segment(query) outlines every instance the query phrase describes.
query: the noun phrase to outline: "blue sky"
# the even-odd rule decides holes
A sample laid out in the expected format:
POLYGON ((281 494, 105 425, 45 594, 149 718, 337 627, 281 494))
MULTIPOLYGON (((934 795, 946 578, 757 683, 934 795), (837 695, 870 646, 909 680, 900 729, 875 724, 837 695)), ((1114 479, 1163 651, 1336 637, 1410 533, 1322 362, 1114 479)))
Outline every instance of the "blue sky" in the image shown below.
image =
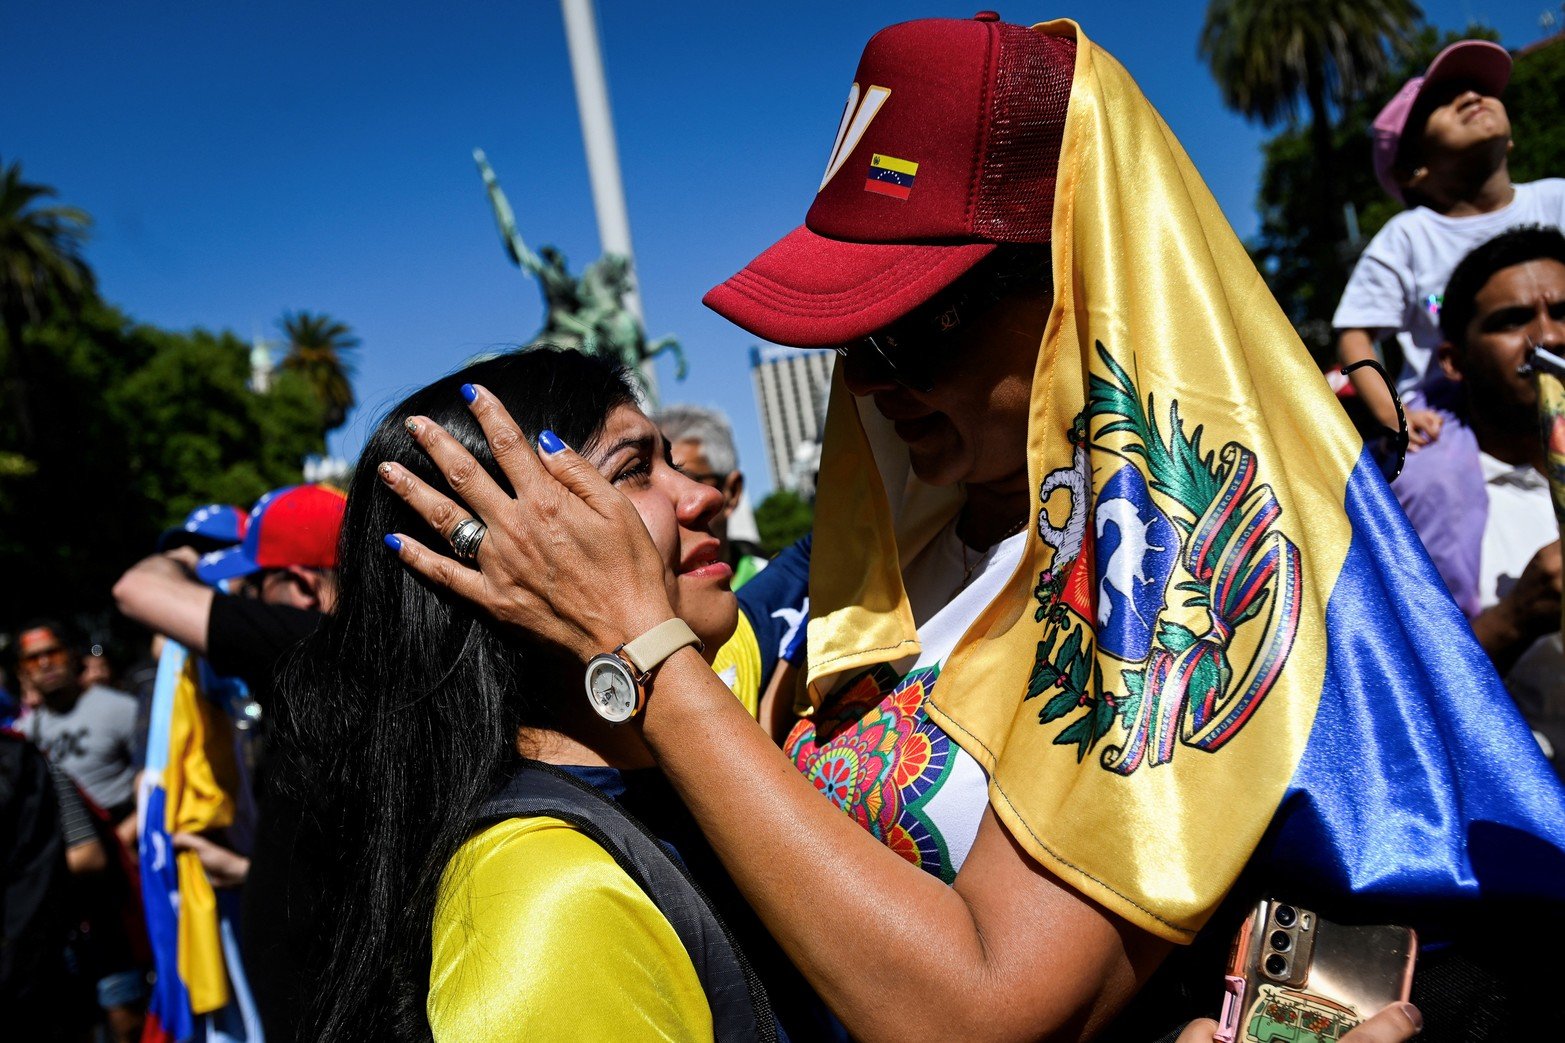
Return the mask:
MULTIPOLYGON (((350 324, 363 339, 355 385, 362 406, 332 441, 333 450, 352 457, 386 406, 480 351, 527 341, 542 321, 539 291, 504 259, 469 150, 486 148, 531 245, 556 244, 579 271, 599 250, 559 6, 547 0, 507 4, 291 2, 216 4, 179 0, 17 0, 0 8, 0 160, 21 159, 27 179, 50 184, 97 219, 88 255, 105 296, 140 320, 174 328, 205 327, 271 335, 284 310, 321 310, 350 324)), ((911 17, 970 15, 977 6, 829 2, 656 4, 598 0, 600 32, 650 335, 679 334, 691 361, 692 377, 681 386, 662 368, 663 398, 720 406, 732 416, 754 490, 769 486, 746 358, 752 339, 699 305, 701 294, 802 219, 822 170, 862 44, 876 28, 911 17)), ((1262 131, 1225 111, 1195 49, 1204 3, 1101 0, 1077 7, 1018 2, 998 9, 1013 22, 1072 15, 1129 69, 1175 130, 1241 236, 1252 233, 1262 131)), ((1512 48, 1536 40, 1543 0, 1449 0, 1424 4, 1429 21, 1451 29, 1476 21, 1494 26, 1512 48)))

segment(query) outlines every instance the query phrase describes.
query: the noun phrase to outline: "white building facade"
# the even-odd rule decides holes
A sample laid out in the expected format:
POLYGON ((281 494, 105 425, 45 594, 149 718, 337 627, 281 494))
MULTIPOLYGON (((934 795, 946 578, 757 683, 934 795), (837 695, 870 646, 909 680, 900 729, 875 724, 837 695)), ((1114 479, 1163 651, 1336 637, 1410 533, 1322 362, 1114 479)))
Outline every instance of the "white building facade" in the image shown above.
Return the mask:
POLYGON ((808 499, 813 499, 815 471, 818 467, 820 441, 823 434, 830 382, 836 355, 832 350, 813 351, 772 346, 751 348, 752 375, 773 487, 796 492, 808 499))

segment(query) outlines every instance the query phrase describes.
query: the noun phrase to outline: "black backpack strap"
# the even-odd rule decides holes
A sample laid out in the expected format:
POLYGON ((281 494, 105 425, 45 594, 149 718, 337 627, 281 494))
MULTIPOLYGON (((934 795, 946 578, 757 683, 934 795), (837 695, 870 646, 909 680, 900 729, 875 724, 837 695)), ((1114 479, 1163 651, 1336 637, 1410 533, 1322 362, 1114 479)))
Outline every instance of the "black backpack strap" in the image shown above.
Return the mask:
POLYGON ((474 826, 482 827, 507 818, 546 816, 566 821, 599 844, 642 889, 670 923, 690 957, 702 985, 711 1013, 716 1041, 776 1040, 776 1024, 763 985, 687 869, 664 849, 648 829, 602 793, 567 772, 540 762, 525 760, 505 785, 474 811, 474 826))

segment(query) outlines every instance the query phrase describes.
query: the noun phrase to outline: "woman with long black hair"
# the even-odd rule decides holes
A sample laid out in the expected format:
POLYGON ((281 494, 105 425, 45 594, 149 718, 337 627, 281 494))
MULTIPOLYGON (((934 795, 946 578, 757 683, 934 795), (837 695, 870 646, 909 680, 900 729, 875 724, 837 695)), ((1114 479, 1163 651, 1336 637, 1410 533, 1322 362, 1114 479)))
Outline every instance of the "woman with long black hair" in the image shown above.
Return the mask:
MULTIPOLYGON (((319 849, 303 852, 322 876, 316 930, 323 949, 314 956, 300 1035, 320 1039, 467 1039, 556 1038, 564 1025, 583 1038, 713 1038, 716 1011, 708 975, 644 873, 634 876, 577 822, 547 815, 514 816, 485 803, 526 772, 558 778, 551 765, 613 797, 621 797, 651 759, 634 729, 615 729, 583 703, 580 664, 408 573, 381 543, 386 532, 414 534, 433 547, 445 522, 431 529, 385 484, 414 476, 445 490, 462 489, 463 475, 446 482, 408 434, 434 422, 460 440, 489 478, 510 488, 502 467, 465 406, 476 382, 506 405, 528 437, 546 447, 568 439, 624 497, 662 557, 667 590, 689 627, 670 642, 715 652, 735 627, 736 603, 707 524, 721 502, 718 493, 672 468, 661 435, 640 410, 622 368, 571 352, 540 350, 482 361, 424 388, 393 408, 365 446, 367 462, 351 483, 343 529, 338 609, 285 668, 278 749, 287 759, 280 783, 320 812, 319 849)), ((469 526, 463 539, 446 545, 453 570, 482 536, 469 526)))

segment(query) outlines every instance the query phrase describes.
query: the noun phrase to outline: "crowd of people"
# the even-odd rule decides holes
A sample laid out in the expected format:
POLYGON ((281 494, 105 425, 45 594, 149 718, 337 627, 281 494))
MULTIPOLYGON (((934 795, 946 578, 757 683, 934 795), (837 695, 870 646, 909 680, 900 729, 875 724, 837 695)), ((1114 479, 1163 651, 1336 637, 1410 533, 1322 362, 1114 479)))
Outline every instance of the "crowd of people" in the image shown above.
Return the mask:
POLYGON ((1406 209, 1368 245, 1337 313, 1343 363, 1381 357, 1377 342, 1399 337, 1403 371, 1386 385, 1358 370, 1352 387, 1391 436, 1363 444, 1170 132, 1124 70, 1070 21, 1023 27, 986 14, 892 25, 866 45, 820 188, 803 223, 706 296, 712 309, 770 342, 838 351, 811 535, 770 561, 728 529, 746 486, 724 416, 690 405, 645 413, 633 377, 606 358, 543 347, 475 362, 393 405, 370 436, 346 491, 308 484, 194 512, 112 588, 118 614, 148 634, 147 660, 116 673, 64 621, 32 620, 15 631, 0 752, 0 804, 10 829, 0 974, 21 1038, 222 1039, 1100 1039, 1192 1043, 1245 1037, 1247 1011, 1221 1008, 1229 941, 1258 898, 1278 895, 1338 920, 1416 926, 1424 943, 1411 995, 1387 995, 1343 1041, 1530 1038, 1561 958, 1538 939, 1565 921, 1565 653, 1560 646, 1565 417, 1546 439, 1533 350, 1565 351, 1565 180, 1510 184, 1505 50, 1470 40, 1447 49, 1376 118, 1375 173, 1406 209))

